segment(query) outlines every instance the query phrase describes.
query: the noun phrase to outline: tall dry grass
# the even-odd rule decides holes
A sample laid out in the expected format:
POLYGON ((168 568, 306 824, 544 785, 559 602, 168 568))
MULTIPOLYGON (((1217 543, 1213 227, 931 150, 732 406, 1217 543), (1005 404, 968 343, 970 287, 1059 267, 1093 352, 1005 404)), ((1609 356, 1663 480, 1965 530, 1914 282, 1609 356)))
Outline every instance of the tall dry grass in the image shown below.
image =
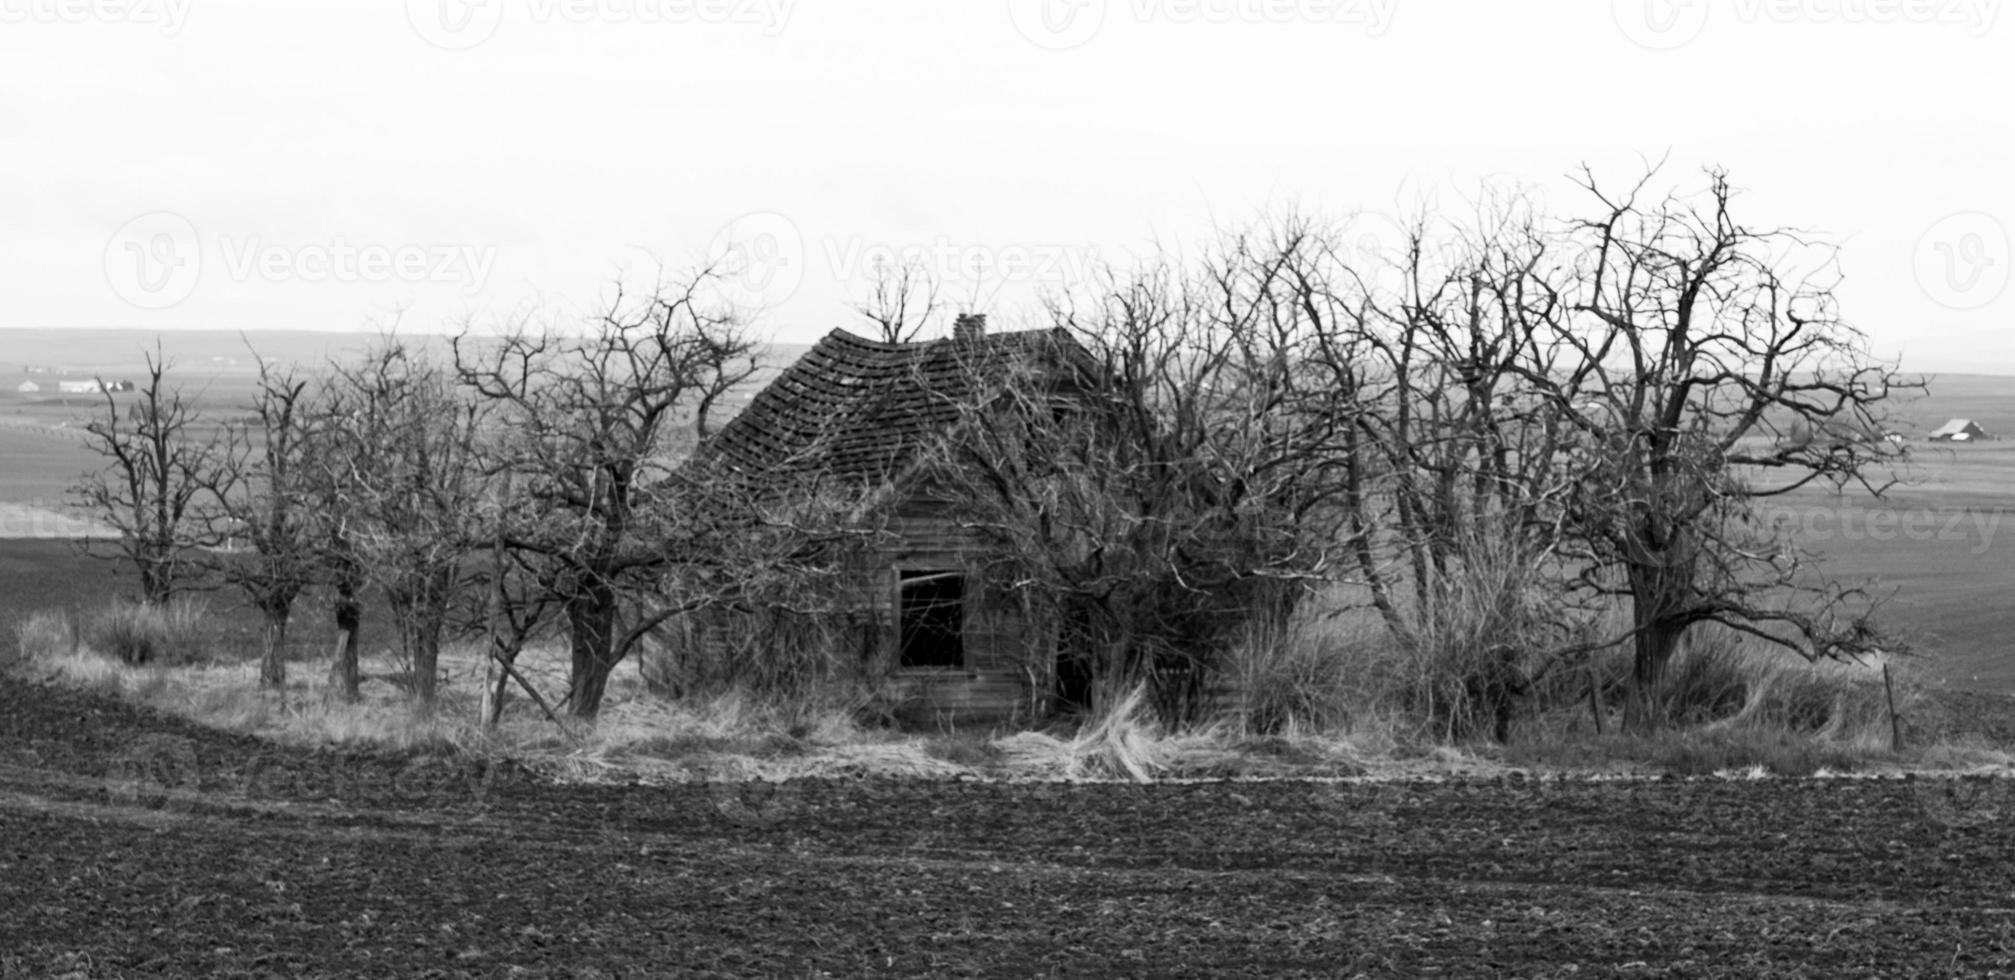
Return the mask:
POLYGON ((204 627, 208 607, 200 601, 179 597, 164 604, 121 602, 100 611, 89 618, 84 627, 85 640, 96 650, 131 665, 177 665, 193 663, 205 656, 210 638, 204 627))
MULTIPOLYGON (((1888 704, 1878 670, 1806 663, 1704 630, 1693 637, 1667 674, 1674 724, 1654 739, 1617 735, 1628 653, 1617 649, 1523 689, 1505 748, 1473 713, 1466 734, 1453 720, 1472 694, 1479 647, 1519 635, 1504 626, 1530 611, 1514 603, 1453 616, 1446 630, 1415 644, 1395 643, 1378 617, 1339 593, 1309 604, 1284 628, 1250 635, 1228 653, 1224 710, 1204 724, 1173 730, 1158 724, 1138 690, 1098 716, 1041 730, 910 734, 878 724, 855 697, 787 697, 775 687, 727 684, 675 699, 653 694, 642 669, 618 671, 596 723, 549 719, 513 688, 500 726, 488 730, 477 721, 486 668, 479 645, 452 645, 443 652, 440 696, 431 707, 415 705, 392 651, 365 651, 363 697, 353 704, 339 697, 322 669, 295 670, 281 692, 261 689, 255 663, 212 658, 172 668, 158 658, 135 664, 99 647, 94 618, 39 612, 19 621, 14 636, 27 672, 43 679, 100 690, 207 724, 295 744, 361 746, 509 755, 569 778, 730 779, 873 774, 937 778, 961 774, 1013 779, 1112 779, 1470 771, 1495 765, 1719 771, 1756 768, 1791 773, 1908 762, 2007 760, 2004 754, 1915 742, 1905 754, 1890 753, 1888 704)), ((566 689, 566 651, 550 644, 526 650, 517 666, 533 685, 552 696, 566 689)), ((1922 690, 1905 674, 1897 687, 1899 710, 1912 719, 1929 712, 1922 690)))
POLYGON ((1282 730, 1367 733, 1375 729, 1393 745, 1458 743, 1504 737, 1531 697, 1531 681, 1545 652, 1567 645, 1560 607, 1536 585, 1543 560, 1507 540, 1493 538, 1476 542, 1421 594, 1393 596, 1402 628, 1396 628, 1370 606, 1369 595, 1337 586, 1305 601, 1289 624, 1274 635, 1253 635, 1229 657, 1234 681, 1233 718, 1243 730, 1264 734, 1282 730))

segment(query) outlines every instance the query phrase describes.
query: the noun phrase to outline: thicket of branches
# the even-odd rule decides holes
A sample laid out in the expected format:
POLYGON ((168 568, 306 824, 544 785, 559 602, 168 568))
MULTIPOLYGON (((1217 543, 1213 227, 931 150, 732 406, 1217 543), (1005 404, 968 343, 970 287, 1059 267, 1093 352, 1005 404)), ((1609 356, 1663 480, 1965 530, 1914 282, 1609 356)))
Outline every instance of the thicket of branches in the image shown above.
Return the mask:
MULTIPOLYGON (((1629 724, 1656 727, 1663 678, 1688 631, 1707 622, 1815 657, 1854 656, 1880 644, 1865 595, 1812 578, 1797 542, 1761 520, 1758 502, 1817 483, 1882 491, 1901 448, 1884 438, 1891 399, 1914 385, 1876 358, 1836 308, 1830 279, 1792 271, 1782 256, 1813 251, 1796 233, 1740 224, 1726 175, 1710 171, 1694 195, 1661 195, 1654 174, 1620 189, 1583 175, 1586 210, 1566 220, 1538 213, 1520 196, 1488 196, 1461 220, 1423 216, 1383 255, 1353 247, 1352 227, 1290 215, 1223 238, 1199 257, 1110 270, 1036 314, 1055 337, 1044 357, 1004 367, 968 337, 974 382, 920 478, 981 541, 988 601, 1006 602, 1055 645, 1028 666, 1037 686, 1099 708, 1142 686, 1165 720, 1197 718, 1226 678, 1226 653, 1254 634, 1281 634, 1314 595, 1373 610, 1392 644, 1425 665, 1409 705, 1450 737, 1503 732, 1510 712, 1540 680, 1618 646, 1631 652, 1629 724)), ((205 440, 157 361, 131 407, 113 402, 91 430, 110 466, 83 487, 84 501, 117 528, 149 601, 166 601, 189 554, 232 544, 217 570, 266 614, 269 683, 280 683, 287 610, 311 588, 329 595, 350 642, 334 669, 354 697, 361 592, 376 587, 390 600, 417 699, 431 700, 443 633, 484 635, 494 660, 490 716, 513 678, 516 653, 537 638, 561 639, 572 653, 569 689, 542 708, 593 718, 616 666, 700 609, 740 623, 728 660, 670 664, 658 681, 674 695, 739 684, 803 691, 872 659, 841 647, 874 626, 854 587, 881 537, 869 488, 811 481, 803 494, 751 502, 731 480, 682 464, 758 365, 745 313, 713 303, 706 274, 635 295, 620 292, 584 322, 522 320, 495 335, 464 334, 445 360, 397 343, 308 379, 267 371, 251 414, 205 440)), ((913 340, 939 317, 938 286, 910 267, 890 271, 860 310, 883 340, 913 340)))
POLYGON ((1633 655, 1626 723, 1642 730, 1660 725, 1663 678, 1689 629, 1707 622, 1816 658, 1862 655, 1882 647, 1868 595, 1814 578, 1798 542, 1760 520, 1759 502, 1818 482, 1882 492, 1903 450, 1882 437, 1894 396, 1920 386, 1876 359, 1835 307, 1829 268, 1794 274, 1782 256, 1813 251, 1796 233, 1739 224, 1726 175, 1709 171, 1697 196, 1655 196, 1651 177, 1616 192, 1583 175, 1592 216, 1561 221, 1537 214, 1519 197, 1487 198, 1466 221, 1420 218, 1386 256, 1349 249, 1350 229, 1289 217, 1228 238, 1202 260, 1115 271, 1047 313, 1084 350, 1086 377, 1061 390, 1051 372, 1024 376, 973 410, 942 469, 1008 566, 997 576, 1062 627, 1067 654, 1089 662, 1096 702, 1143 684, 1166 718, 1192 715, 1240 629, 1279 633, 1279 617, 1315 586, 1362 597, 1423 671, 1411 706, 1451 736, 1505 732, 1509 714, 1539 679, 1620 645, 1633 655))

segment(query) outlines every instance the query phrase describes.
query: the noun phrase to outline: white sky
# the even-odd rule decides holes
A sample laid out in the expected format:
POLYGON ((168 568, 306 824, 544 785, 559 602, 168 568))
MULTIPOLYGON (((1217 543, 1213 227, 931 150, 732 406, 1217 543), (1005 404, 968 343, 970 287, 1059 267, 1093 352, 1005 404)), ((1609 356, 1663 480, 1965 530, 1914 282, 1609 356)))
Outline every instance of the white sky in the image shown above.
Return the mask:
POLYGON ((1458 207, 1485 177, 1530 184, 1560 212, 1579 202, 1562 178, 1584 160, 1618 181, 1636 175, 1641 157, 1671 156, 1669 176, 1690 180, 1701 163, 1725 164, 1746 195, 1739 217, 1824 231, 1845 241, 1845 313, 1912 370, 2015 372, 2015 288, 2009 288, 2015 183, 2015 31, 1992 0, 1598 0, 1551 4, 1472 0, 903 0, 371 0, 240 3, 221 0, 0 0, 0 325, 362 329, 403 308, 406 329, 443 329, 464 316, 544 304, 590 305, 613 276, 688 266, 733 240, 756 262, 740 288, 780 339, 799 343, 847 322, 875 255, 919 247, 972 306, 1009 320, 1040 289, 1064 286, 1093 259, 1196 236, 1289 205, 1363 217, 1367 235, 1413 200, 1458 207))

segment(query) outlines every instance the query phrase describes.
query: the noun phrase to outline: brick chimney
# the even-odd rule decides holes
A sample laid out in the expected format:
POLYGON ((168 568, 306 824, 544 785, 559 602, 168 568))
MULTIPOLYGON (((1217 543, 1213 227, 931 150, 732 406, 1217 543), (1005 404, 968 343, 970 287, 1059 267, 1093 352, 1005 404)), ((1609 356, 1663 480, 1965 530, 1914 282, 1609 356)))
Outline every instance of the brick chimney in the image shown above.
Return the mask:
POLYGON ((975 341, 985 336, 986 314, 959 314, 955 319, 951 337, 956 341, 975 341))

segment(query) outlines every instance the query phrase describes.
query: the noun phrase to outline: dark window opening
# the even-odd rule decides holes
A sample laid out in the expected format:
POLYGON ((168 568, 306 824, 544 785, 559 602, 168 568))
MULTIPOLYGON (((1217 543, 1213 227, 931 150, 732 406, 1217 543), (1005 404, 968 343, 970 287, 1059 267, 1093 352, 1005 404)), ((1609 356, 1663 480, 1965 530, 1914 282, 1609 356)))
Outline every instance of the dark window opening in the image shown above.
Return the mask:
POLYGON ((963 635, 964 577, 956 571, 902 572, 900 586, 900 666, 905 667, 961 667, 964 662, 963 635))

